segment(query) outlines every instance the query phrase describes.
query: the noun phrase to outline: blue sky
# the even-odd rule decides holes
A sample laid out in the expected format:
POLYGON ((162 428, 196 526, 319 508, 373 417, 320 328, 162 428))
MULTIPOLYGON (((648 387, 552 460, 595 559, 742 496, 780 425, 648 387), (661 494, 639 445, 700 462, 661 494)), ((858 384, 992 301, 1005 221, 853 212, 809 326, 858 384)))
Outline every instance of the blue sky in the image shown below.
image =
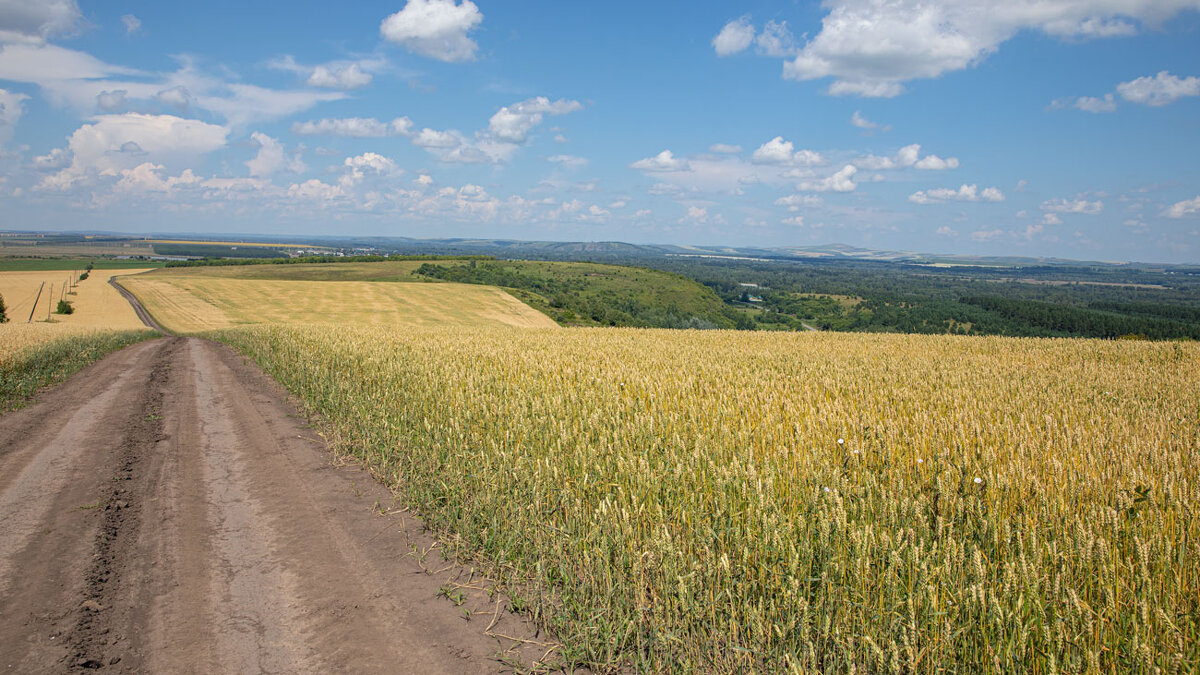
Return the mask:
POLYGON ((721 245, 800 246, 837 242, 868 247, 934 252, 1200 263, 1200 0, 1017 0, 1000 5, 986 0, 827 0, 822 3, 609 3, 400 0, 389 3, 193 3, 0 0, 0 229, 489 237, 721 245))

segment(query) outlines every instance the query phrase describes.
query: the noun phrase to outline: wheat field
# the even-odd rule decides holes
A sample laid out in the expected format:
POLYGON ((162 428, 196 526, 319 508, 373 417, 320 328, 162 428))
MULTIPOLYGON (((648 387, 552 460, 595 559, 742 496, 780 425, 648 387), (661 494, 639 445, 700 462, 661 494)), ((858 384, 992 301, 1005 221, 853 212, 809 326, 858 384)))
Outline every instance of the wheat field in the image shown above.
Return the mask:
POLYGON ((0 324, 0 358, 11 357, 24 348, 79 334, 110 330, 125 331, 145 328, 128 303, 108 282, 109 278, 144 271, 143 270, 94 270, 86 280, 78 282, 73 291, 62 295, 63 287, 73 275, 72 270, 32 271, 0 271, 0 292, 7 306, 8 323, 0 324), (72 303, 76 312, 68 316, 53 313, 60 297, 72 303), (45 286, 39 300, 37 291, 44 281, 45 286), (32 310, 33 320, 28 322, 32 310), (53 299, 50 291, 53 283, 53 299))
POLYGON ((124 278, 121 283, 136 295, 155 319, 172 331, 188 333, 247 324, 276 323, 329 324, 379 327, 494 324, 520 327, 556 327, 552 320, 499 289, 475 285, 342 281, 334 282, 230 278, 164 270, 152 274, 124 278))
POLYGON ((396 329, 258 326, 213 334, 251 356, 322 417, 339 448, 364 459, 463 554, 482 560, 514 589, 514 602, 548 623, 564 640, 563 658, 601 670, 623 667, 682 672, 1188 672, 1200 668, 1200 382, 1197 344, 836 334, 763 334, 619 329, 519 330, 496 328, 396 329))

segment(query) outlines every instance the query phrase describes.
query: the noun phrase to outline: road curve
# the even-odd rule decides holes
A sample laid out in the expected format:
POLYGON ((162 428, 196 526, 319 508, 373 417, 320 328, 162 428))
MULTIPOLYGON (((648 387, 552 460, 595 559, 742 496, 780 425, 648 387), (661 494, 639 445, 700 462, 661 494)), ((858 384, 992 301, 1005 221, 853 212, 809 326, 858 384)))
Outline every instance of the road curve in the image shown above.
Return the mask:
POLYGON ((487 582, 467 568, 446 562, 418 521, 394 506, 391 494, 359 467, 337 462, 276 384, 228 348, 201 339, 170 337, 139 343, 86 368, 30 406, 0 418, 0 671, 29 673, 102 669, 109 672, 381 672, 444 673, 503 672, 516 662, 528 666, 556 649, 521 617, 507 613, 503 596, 489 597, 487 582))

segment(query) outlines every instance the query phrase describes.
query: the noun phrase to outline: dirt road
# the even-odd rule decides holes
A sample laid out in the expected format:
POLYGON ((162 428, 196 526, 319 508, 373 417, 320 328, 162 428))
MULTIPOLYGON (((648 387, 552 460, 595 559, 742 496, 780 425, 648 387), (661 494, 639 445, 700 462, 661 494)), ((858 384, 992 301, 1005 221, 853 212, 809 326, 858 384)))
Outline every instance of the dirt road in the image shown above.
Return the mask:
POLYGON ((486 582, 460 566, 443 562, 436 544, 410 515, 392 508, 392 496, 360 468, 338 464, 275 383, 223 346, 197 339, 168 337, 137 344, 90 366, 25 409, 0 417, 0 672, 62 672, 96 668, 111 672, 363 672, 454 673, 502 671, 518 660, 528 665, 554 648, 519 617, 508 614, 499 596, 489 599, 486 582))

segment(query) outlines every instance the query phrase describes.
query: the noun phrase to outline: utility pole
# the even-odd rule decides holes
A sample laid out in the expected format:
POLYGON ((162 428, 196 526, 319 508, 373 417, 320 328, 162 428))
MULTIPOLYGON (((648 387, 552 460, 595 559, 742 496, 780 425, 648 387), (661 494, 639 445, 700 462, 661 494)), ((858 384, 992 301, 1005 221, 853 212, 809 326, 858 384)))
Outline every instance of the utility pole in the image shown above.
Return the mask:
POLYGON ((50 321, 50 314, 53 303, 53 283, 51 286, 48 300, 47 317, 46 321, 50 321))
POLYGON ((30 314, 27 324, 31 322, 35 312, 37 304, 40 299, 40 297, 45 285, 44 280, 39 287, 39 291, 32 308, 30 314))

